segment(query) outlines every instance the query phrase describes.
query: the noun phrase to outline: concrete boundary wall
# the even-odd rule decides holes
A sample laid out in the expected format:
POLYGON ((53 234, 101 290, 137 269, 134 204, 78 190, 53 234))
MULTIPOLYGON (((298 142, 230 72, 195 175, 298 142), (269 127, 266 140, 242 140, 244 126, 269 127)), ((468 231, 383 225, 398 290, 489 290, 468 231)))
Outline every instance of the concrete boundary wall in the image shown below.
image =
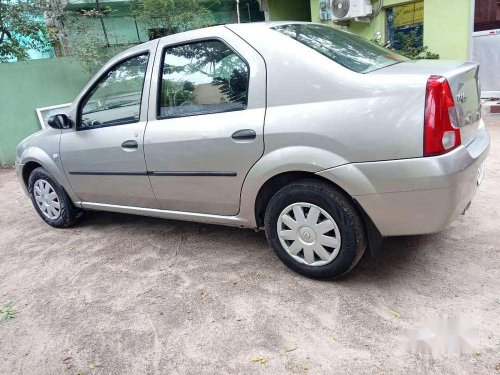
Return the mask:
POLYGON ((49 59, 10 63, 0 63, 0 165, 13 165, 15 160, 15 147, 22 139, 40 130, 40 126, 35 109, 41 107, 46 107, 71 102, 81 90, 90 78, 88 74, 82 72, 81 66, 74 59, 49 59))

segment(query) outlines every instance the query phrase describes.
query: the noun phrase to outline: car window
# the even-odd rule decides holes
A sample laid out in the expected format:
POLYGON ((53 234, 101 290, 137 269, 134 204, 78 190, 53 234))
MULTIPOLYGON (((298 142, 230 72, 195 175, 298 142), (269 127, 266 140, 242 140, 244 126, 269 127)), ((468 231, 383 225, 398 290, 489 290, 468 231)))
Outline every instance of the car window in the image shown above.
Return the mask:
POLYGON ((245 109, 247 105, 248 91, 249 68, 245 61, 224 43, 218 40, 205 41, 165 48, 160 87, 160 98, 158 112, 158 117, 174 117, 215 113, 245 109))
POLYGON ((408 59, 351 33, 328 26, 312 24, 289 24, 275 27, 273 29, 296 40, 322 54, 343 66, 353 71, 360 73, 367 73, 404 61, 408 59))
POLYGON ((81 111, 80 129, 86 129, 125 124, 139 121, 140 116, 142 92, 148 61, 149 54, 142 54, 144 55, 135 56, 118 64, 105 74, 84 101, 81 111))

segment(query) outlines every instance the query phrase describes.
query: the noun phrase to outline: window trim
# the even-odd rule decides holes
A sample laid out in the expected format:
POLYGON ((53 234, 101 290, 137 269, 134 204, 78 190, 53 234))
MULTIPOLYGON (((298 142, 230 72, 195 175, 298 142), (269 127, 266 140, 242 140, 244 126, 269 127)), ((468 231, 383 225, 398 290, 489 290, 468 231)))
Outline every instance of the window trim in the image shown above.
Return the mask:
POLYGON ((248 105, 250 90, 250 82, 251 70, 250 65, 246 59, 234 48, 221 37, 211 36, 212 37, 199 38, 181 42, 174 43, 163 46, 161 53, 160 64, 158 71, 158 80, 156 96, 156 105, 155 114, 156 120, 160 120, 180 118, 201 116, 232 112, 248 110, 248 105), (162 116, 160 115, 161 109, 161 90, 163 82, 163 71, 166 53, 167 49, 182 46, 204 42, 208 42, 211 41, 217 41, 222 43, 227 47, 244 62, 247 67, 248 72, 247 85, 247 102, 244 107, 240 108, 220 110, 211 112, 201 113, 182 114, 178 115, 162 116))
POLYGON ((82 128, 82 108, 84 104, 87 100, 97 85, 102 81, 103 77, 109 74, 109 72, 119 65, 127 61, 132 59, 143 55, 148 56, 148 59, 145 73, 144 78, 142 85, 141 92, 139 115, 140 117, 142 110, 142 102, 144 94, 144 88, 145 82, 148 76, 147 72, 151 61, 151 54, 149 50, 139 52, 125 56, 117 61, 117 62, 103 72, 94 82, 85 93, 80 100, 77 107, 76 114, 76 128, 75 126, 76 131, 85 131, 90 130, 130 124, 134 124, 140 122, 140 119, 133 121, 129 121, 121 123, 112 124, 96 126, 94 127, 82 128))

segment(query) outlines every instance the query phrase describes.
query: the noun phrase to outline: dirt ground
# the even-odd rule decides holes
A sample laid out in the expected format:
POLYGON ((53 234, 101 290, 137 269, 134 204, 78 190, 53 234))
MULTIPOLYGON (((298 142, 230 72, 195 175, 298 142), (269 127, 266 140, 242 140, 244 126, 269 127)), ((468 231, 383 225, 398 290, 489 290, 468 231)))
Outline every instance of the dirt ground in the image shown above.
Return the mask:
POLYGON ((289 271, 272 252, 263 234, 245 230, 108 213, 88 213, 82 223, 69 230, 57 230, 46 225, 36 214, 29 200, 22 192, 13 170, 0 170, 0 307, 12 301, 18 313, 16 318, 0 324, 0 374, 199 374, 203 373, 412 374, 500 374, 500 142, 500 124, 499 120, 489 126, 493 141, 484 181, 468 213, 440 234, 386 239, 378 257, 366 256, 349 276, 338 282, 312 281, 289 271), (406 351, 402 339, 403 332, 416 326, 422 317, 453 315, 472 318, 479 335, 478 353, 465 355, 414 354, 406 351))

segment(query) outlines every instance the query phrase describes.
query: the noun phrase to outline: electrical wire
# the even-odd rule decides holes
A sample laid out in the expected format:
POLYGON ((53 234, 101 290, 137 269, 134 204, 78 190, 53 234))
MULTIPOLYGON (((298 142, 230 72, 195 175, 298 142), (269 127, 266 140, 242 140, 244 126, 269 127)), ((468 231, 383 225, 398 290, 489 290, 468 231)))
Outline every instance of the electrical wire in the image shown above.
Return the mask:
POLYGON ((378 15, 379 12, 381 11, 383 3, 383 0, 377 0, 377 5, 373 6, 373 11, 371 16, 369 17, 373 18, 378 15))

